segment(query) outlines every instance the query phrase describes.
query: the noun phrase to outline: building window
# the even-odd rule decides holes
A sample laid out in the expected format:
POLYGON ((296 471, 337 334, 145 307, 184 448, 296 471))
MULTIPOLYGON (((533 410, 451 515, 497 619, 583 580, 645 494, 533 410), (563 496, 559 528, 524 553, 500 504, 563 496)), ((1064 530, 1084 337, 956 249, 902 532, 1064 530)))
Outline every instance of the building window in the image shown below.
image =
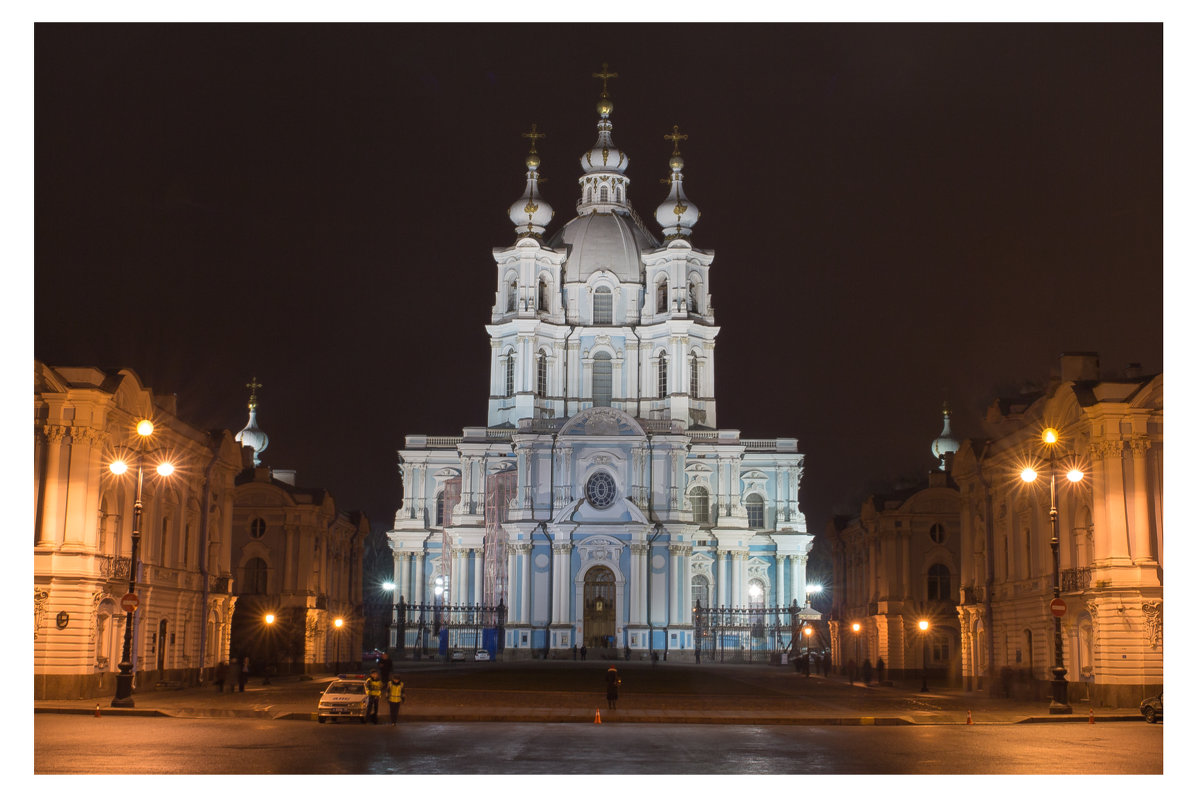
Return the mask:
POLYGON ((550 298, 549 285, 544 278, 539 280, 538 289, 538 306, 537 310, 540 312, 548 312, 550 309, 550 298))
POLYGON ((507 288, 506 309, 509 313, 517 312, 517 293, 518 285, 516 280, 514 280, 509 283, 507 288))
POLYGON ((699 360, 697 356, 692 355, 690 362, 689 396, 694 399, 700 398, 700 375, 699 360))
POLYGON ((611 325, 613 322, 613 296, 611 290, 607 287, 598 287, 593 294, 593 325, 611 325))
POLYGON ((757 494, 752 494, 747 499, 745 505, 747 510, 748 520, 748 527, 752 529, 761 529, 765 528, 765 503, 763 497, 757 494))
POLYGON ((688 298, 688 311, 694 313, 698 311, 698 285, 694 283, 689 283, 688 298))
POLYGON ((608 191, 607 187, 601 187, 599 193, 599 198, 600 202, 607 202, 608 198, 608 191))
POLYGON ((615 481, 609 473, 604 471, 598 471, 588 478, 585 488, 585 495, 588 503, 597 509, 603 510, 612 506, 617 498, 617 486, 615 481))
POLYGON ((662 354, 656 360, 657 399, 665 399, 668 395, 668 368, 666 355, 662 354))
POLYGON ((538 354, 537 367, 537 395, 543 397, 548 396, 547 377, 547 371, 546 354, 543 352, 538 354))
POLYGON ((693 514, 693 523, 709 523, 709 494, 706 488, 702 486, 694 486, 688 493, 693 514))
POLYGON ((944 564, 933 564, 927 572, 927 601, 948 601, 950 597, 950 571, 944 564))
POLYGON ((247 594, 267 594, 267 564, 263 559, 255 557, 247 561, 243 569, 243 584, 242 591, 247 594))
POLYGON ((1024 542, 1024 557, 1026 578, 1031 578, 1033 573, 1031 531, 1027 528, 1023 530, 1024 542))
POLYGON ((161 531, 159 547, 160 565, 167 566, 169 526, 170 521, 168 517, 164 517, 161 522, 161 531))
POLYGON ((594 406, 611 406, 612 398, 612 370, 611 357, 606 353, 596 353, 593 363, 592 388, 592 398, 594 406))
POLYGON ((695 575, 692 579, 691 587, 692 593, 692 608, 709 608, 709 583, 707 578, 702 575, 695 575))
POLYGON ((439 491, 436 496, 435 503, 435 520, 434 524, 441 527, 444 523, 444 491, 439 491))
POLYGON ((668 309, 668 284, 665 279, 657 283, 656 292, 656 313, 666 313, 668 309))
POLYGON ((514 394, 515 372, 515 360, 513 352, 505 355, 505 397, 512 397, 514 394))
POLYGON ((255 539, 260 539, 264 536, 266 529, 266 523, 261 517, 255 517, 250 524, 250 536, 255 539))
POLYGON ((930 527, 930 537, 933 542, 939 544, 943 544, 945 541, 945 527, 940 523, 936 523, 930 527))

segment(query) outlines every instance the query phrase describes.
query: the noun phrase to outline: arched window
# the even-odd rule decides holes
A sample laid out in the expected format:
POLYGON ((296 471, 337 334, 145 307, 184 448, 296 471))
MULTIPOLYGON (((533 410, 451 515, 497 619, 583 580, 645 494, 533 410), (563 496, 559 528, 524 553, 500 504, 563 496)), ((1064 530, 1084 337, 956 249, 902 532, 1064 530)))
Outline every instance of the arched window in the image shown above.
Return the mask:
POLYGON ((541 352, 538 356, 537 365, 537 396, 544 397, 548 395, 547 376, 547 362, 545 353, 541 352))
POLYGON ((607 287, 597 287, 593 294, 593 325, 611 325, 613 321, 613 296, 611 290, 607 287))
POLYGON ((758 494, 752 494, 747 497, 745 505, 747 510, 748 520, 748 527, 752 529, 761 529, 765 528, 765 503, 763 497, 758 494))
POLYGON ((517 293, 518 285, 516 280, 512 280, 507 287, 507 295, 505 309, 510 313, 516 312, 518 310, 517 305, 517 293))
POLYGON ((950 601, 950 573, 949 568, 942 564, 933 564, 927 572, 927 601, 950 601))
POLYGON ((599 193, 599 198, 600 202, 607 202, 608 198, 608 191, 607 187, 601 187, 599 193))
POLYGON ((706 488, 702 486, 694 486, 688 493, 689 498, 693 514, 693 522, 698 523, 709 523, 709 494, 706 488))
POLYGON ((657 399, 665 399, 668 395, 668 367, 665 353, 656 358, 656 373, 657 395, 657 399))
POLYGON ((514 354, 510 352, 504 357, 505 383, 505 397, 511 397, 514 395, 515 367, 515 361, 514 354))
POLYGON ((688 311, 694 313, 698 311, 698 296, 699 290, 696 283, 689 283, 688 298, 688 311))
POLYGON ((610 354, 601 352, 596 354, 593 361, 592 390, 592 400, 594 406, 611 406, 612 398, 612 367, 610 354))
POLYGON ((666 313, 668 309, 668 285, 665 279, 658 282, 656 289, 656 313, 666 313))
POLYGON ((538 289, 538 305, 537 310, 540 312, 548 312, 550 309, 550 293, 549 286, 546 280, 543 278, 539 280, 538 289))
POLYGON ((438 491, 435 500, 435 519, 434 524, 441 527, 444 523, 444 491, 438 491))
POLYGON ((710 606, 709 597, 709 583, 707 578, 702 575, 695 575, 692 579, 691 587, 692 593, 692 608, 707 608, 710 606))
POLYGON ((248 560, 243 568, 243 580, 242 593, 249 594, 266 594, 268 587, 267 581, 268 573, 267 563, 263 559, 255 557, 248 560))
POLYGON ((694 399, 700 398, 700 373, 699 360, 696 355, 692 355, 690 359, 690 367, 689 396, 694 399))

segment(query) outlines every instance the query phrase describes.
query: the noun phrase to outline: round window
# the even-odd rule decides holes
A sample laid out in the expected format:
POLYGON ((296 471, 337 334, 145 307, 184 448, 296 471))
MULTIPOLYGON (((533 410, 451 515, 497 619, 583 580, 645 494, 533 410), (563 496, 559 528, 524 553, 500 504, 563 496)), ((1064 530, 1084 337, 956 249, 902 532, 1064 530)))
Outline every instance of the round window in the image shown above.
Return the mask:
POLYGON ((588 479, 585 489, 586 498, 590 505, 597 509, 605 509, 613 505, 617 497, 617 487, 614 479, 609 473, 601 471, 595 473, 588 479))

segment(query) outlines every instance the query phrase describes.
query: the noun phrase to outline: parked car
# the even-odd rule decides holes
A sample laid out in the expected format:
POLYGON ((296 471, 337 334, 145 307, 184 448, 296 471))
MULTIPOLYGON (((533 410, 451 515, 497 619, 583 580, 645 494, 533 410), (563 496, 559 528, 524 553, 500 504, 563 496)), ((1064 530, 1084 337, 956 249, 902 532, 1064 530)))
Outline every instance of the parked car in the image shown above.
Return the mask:
POLYGON ((476 650, 474 657, 474 661, 491 661, 491 655, 489 651, 484 649, 476 650))
POLYGON ((1144 718, 1148 723, 1153 724, 1163 719, 1163 714, 1162 691, 1158 695, 1147 698, 1142 701, 1140 705, 1140 712, 1144 718))
POLYGON ((451 655, 451 661, 466 661, 466 655, 464 651, 458 650, 454 650, 451 655))
POLYGON ((343 718, 358 719, 360 723, 366 724, 368 698, 365 675, 356 674, 352 675, 340 675, 323 691, 318 704, 318 722, 323 723, 343 718))

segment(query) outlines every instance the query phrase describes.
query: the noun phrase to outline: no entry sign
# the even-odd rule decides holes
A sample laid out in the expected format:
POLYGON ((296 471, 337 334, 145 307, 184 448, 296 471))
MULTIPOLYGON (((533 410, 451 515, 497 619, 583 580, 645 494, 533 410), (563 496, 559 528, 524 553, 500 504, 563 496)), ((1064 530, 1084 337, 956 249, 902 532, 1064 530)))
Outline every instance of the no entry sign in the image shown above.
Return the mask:
POLYGON ((1056 617, 1060 618, 1064 616, 1067 610, 1067 606, 1064 600, 1060 598, 1056 598, 1051 601, 1050 606, 1051 613, 1056 617))
POLYGON ((137 595, 133 593, 126 593, 121 599, 120 603, 122 610, 128 613, 133 613, 139 605, 139 599, 137 595))

